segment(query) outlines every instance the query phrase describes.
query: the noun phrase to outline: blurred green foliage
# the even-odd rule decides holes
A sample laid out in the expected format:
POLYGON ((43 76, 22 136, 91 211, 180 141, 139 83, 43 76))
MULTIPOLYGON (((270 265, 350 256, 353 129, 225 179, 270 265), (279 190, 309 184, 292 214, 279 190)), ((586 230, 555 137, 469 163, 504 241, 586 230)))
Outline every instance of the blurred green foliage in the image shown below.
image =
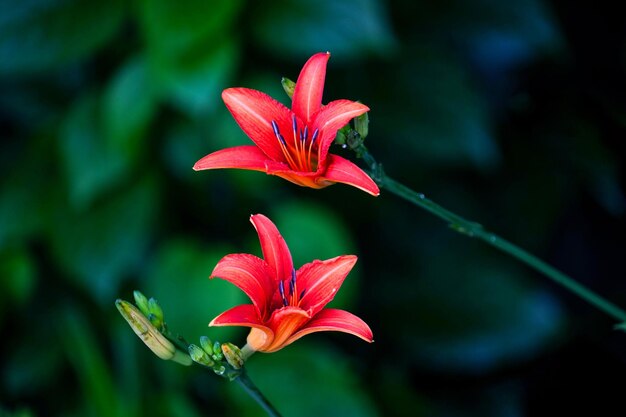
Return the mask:
POLYGON ((261 415, 261 411, 236 384, 155 358, 136 338, 113 307, 116 297, 130 299, 135 288, 159 300, 172 331, 196 343, 201 335, 242 345, 247 332, 239 328, 208 329, 206 324, 220 312, 247 300, 232 284, 206 278, 222 255, 238 252, 261 254, 249 215, 260 211, 274 220, 290 246, 296 265, 349 253, 360 258, 332 305, 355 312, 372 326, 376 342, 372 346, 343 334, 314 334, 275 354, 254 356, 248 364, 250 375, 285 416, 493 416, 561 414, 616 415, 622 393, 609 379, 623 380, 626 364, 626 338, 606 318, 501 254, 447 230, 439 221, 384 192, 377 199, 339 184, 321 191, 307 190, 257 172, 230 171, 192 172, 193 163, 208 152, 249 142, 220 101, 221 90, 235 85, 256 88, 288 103, 279 83, 283 75, 295 80, 304 61, 316 51, 331 51, 324 101, 342 98, 365 101, 371 108, 368 147, 391 176, 524 246, 622 306, 626 305, 624 160, 626 120, 626 25, 618 12, 601 7, 591 10, 576 3, 533 0, 390 1, 376 0, 168 1, 0 0, 0 290, 0 416, 142 416, 261 415))

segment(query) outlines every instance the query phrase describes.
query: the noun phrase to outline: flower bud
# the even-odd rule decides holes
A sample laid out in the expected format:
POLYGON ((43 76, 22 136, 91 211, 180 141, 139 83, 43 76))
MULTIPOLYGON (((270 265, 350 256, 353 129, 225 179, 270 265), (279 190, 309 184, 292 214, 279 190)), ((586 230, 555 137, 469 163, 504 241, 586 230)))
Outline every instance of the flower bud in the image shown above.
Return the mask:
POLYGON ((149 307, 148 304, 148 300, 146 296, 144 294, 137 290, 133 292, 135 303, 139 310, 147 317, 150 313, 149 307))
POLYGON ((367 136, 368 134, 368 130, 369 120, 368 113, 366 112, 354 118, 354 124, 356 132, 359 133, 360 137, 364 140, 367 136))
POLYGON ((148 317, 151 323, 156 327, 160 329, 163 325, 164 319, 164 315, 162 309, 158 303, 153 297, 148 300, 148 305, 149 313, 148 317))
POLYGON ((176 349, 174 345, 158 331, 142 313, 132 304, 119 298, 116 302, 116 306, 118 310, 136 334, 156 355, 162 359, 167 360, 173 359, 176 353, 176 349))
POLYGON ((234 369, 239 369, 243 367, 244 363, 243 355, 240 349, 235 345, 231 343, 225 343, 221 345, 221 349, 226 360, 234 369))
POLYGON ((284 76, 281 80, 281 84, 284 90, 291 100, 293 96, 295 89, 296 83, 289 79, 285 77, 284 76))
POLYGON ((189 354, 192 360, 195 362, 208 367, 212 367, 216 364, 203 349, 197 345, 191 344, 188 348, 189 354))
POLYGON ((221 361, 223 358, 223 354, 222 352, 220 343, 216 341, 213 346, 213 353, 212 357, 217 361, 221 361))
POLYGON ((200 345, 205 352, 209 355, 213 355, 214 351, 213 350, 213 345, 211 340, 206 336, 201 336, 200 339, 200 345))

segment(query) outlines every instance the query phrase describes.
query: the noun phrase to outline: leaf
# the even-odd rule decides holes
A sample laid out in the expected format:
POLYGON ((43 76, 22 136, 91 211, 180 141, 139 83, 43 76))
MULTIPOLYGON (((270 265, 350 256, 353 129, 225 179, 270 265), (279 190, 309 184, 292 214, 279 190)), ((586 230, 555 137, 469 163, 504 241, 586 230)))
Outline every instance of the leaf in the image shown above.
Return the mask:
POLYGON ((102 192, 109 190, 124 179, 130 162, 123 153, 107 142, 100 121, 100 109, 98 97, 93 95, 86 95, 75 102, 70 109, 60 132, 60 138, 59 145, 69 187, 70 199, 74 206, 81 209, 88 207, 102 192))
POLYGON ((22 305, 29 299, 33 292, 37 279, 34 261, 28 252, 22 248, 13 248, 0 251, 0 321, 5 306, 22 305))
POLYGON ((128 160, 134 159, 142 149, 146 131, 156 111, 156 98, 149 76, 145 59, 141 56, 137 56, 128 60, 118 71, 110 83, 102 99, 102 119, 106 134, 105 142, 110 149, 128 160))
POLYGON ((394 134, 389 136, 392 142, 388 147, 393 153, 394 162, 407 165, 414 169, 416 156, 420 159, 422 165, 429 164, 441 167, 447 165, 455 166, 471 164, 479 168, 487 169, 499 161, 499 151, 491 132, 491 121, 487 106, 479 91, 472 83, 469 74, 461 62, 439 48, 423 44, 416 45, 410 54, 415 59, 404 61, 402 67, 390 69, 399 81, 392 84, 396 89, 391 93, 395 101, 385 112, 379 114, 380 119, 379 123, 383 126, 393 126, 394 134), (404 152, 396 151, 405 148, 404 152))
POLYGON ((529 359, 536 355, 556 337, 563 324, 563 313, 557 300, 541 289, 529 284, 516 267, 497 258, 485 256, 489 253, 486 247, 459 242, 465 249, 452 245, 441 252, 441 244, 432 247, 429 255, 424 257, 420 268, 412 274, 404 277, 413 283, 403 292, 392 292, 393 303, 384 299, 389 292, 381 288, 382 300, 388 307, 386 314, 411 317, 410 324, 404 331, 400 341, 405 348, 411 350, 415 361, 422 367, 439 371, 479 373, 490 371, 502 364, 529 359))
POLYGON ((395 47, 395 40, 388 23, 385 8, 381 2, 373 0, 286 0, 266 3, 256 9, 253 29, 256 41, 268 51, 282 55, 287 54, 300 57, 309 57, 313 52, 330 51, 340 60, 346 60, 366 54, 382 54, 395 47))
MULTIPOLYGON (((252 380, 282 415, 296 417, 340 416, 351 417, 372 417, 378 415, 376 408, 367 394, 346 357, 320 345, 308 345, 297 343, 271 355, 255 355, 246 365, 252 380)), ((261 412, 259 405, 248 397, 242 396, 240 387, 230 383, 228 392, 232 398, 230 402, 238 410, 237 414, 248 416, 259 416, 261 412)))
POLYGON ((70 307, 64 313, 63 319, 59 324, 59 332, 63 333, 64 350, 78 378, 80 388, 85 399, 80 405, 85 406, 84 415, 109 416, 113 417, 130 415, 122 409, 121 402, 115 387, 108 363, 99 345, 94 332, 96 328, 93 324, 88 322, 85 317, 76 308, 70 307))
POLYGON ((237 48, 233 40, 228 35, 234 25, 234 20, 243 2, 224 0, 207 2, 198 0, 175 4, 164 0, 153 1, 145 0, 141 4, 139 16, 143 33, 147 43, 146 48, 150 72, 154 78, 158 91, 170 98, 181 109, 192 115, 204 114, 214 109, 219 100, 220 93, 229 75, 233 71, 237 56, 237 48))
POLYGON ((0 19, 0 75, 10 76, 25 73, 29 74, 40 73, 55 69, 87 56, 103 45, 116 33, 122 22, 125 10, 124 2, 117 0, 98 2, 93 2, 86 0, 66 0, 62 1, 46 0, 27 0, 16 2, 8 0, 1 0, 0 5, 1 14, 0 19))
POLYGON ((23 155, 16 155, 16 159, 11 161, 13 170, 4 176, 2 187, 0 187, 0 249, 39 232, 47 222, 50 214, 46 208, 48 201, 58 186, 59 180, 53 169, 45 175, 41 175, 41 166, 50 166, 49 158, 52 151, 52 141, 47 137, 33 137, 23 155))
POLYGON ((221 91, 226 87, 226 83, 234 69, 237 61, 238 50, 234 41, 224 41, 204 50, 198 57, 196 61, 187 63, 185 67, 171 68, 163 76, 162 81, 165 88, 171 96, 174 103, 182 110, 193 116, 204 115, 214 111, 220 101, 221 91))
POLYGON ((55 211, 49 233, 49 237, 56 260, 63 267, 67 269, 67 275, 87 289, 103 304, 108 304, 116 297, 119 284, 124 276, 135 271, 142 262, 145 256, 158 213, 157 192, 156 184, 152 178, 146 177, 125 192, 121 192, 111 197, 107 201, 88 211, 77 212, 61 205, 55 211))

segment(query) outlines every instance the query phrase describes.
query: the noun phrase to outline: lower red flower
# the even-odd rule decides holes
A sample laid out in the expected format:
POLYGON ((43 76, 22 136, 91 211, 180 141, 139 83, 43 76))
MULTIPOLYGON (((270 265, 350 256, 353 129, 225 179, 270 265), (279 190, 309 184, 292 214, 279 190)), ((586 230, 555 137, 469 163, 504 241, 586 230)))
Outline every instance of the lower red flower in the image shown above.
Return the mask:
POLYGON ((305 264, 296 271, 293 266, 291 255, 287 245, 274 224, 265 216, 259 214, 251 216, 251 221, 256 229, 259 237, 264 259, 248 254, 230 254, 221 259, 212 272, 210 278, 217 277, 233 283, 251 298, 252 304, 240 305, 226 311, 211 321, 210 326, 241 326, 252 327, 247 339, 248 348, 255 351, 274 352, 310 333, 322 331, 338 331, 352 334, 368 342, 373 342, 372 331, 366 323, 358 317, 344 310, 324 308, 333 298, 357 260, 357 256, 345 255, 322 261, 318 260, 305 264))

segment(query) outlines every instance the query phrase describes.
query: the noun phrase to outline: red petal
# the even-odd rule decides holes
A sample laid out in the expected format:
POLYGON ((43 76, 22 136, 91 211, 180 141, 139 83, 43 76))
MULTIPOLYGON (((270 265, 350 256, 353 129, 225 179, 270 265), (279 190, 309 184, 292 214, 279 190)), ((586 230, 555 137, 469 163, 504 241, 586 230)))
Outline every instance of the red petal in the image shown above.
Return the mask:
POLYGON ((262 322, 257 313, 256 307, 250 304, 246 304, 242 305, 236 306, 220 314, 209 323, 209 326, 235 326, 258 327, 265 327, 262 322))
POLYGON ((218 262, 210 276, 210 278, 218 277, 232 283, 244 292, 251 300, 258 310, 257 314, 261 318, 265 317, 274 292, 276 287, 274 280, 274 272, 265 261, 255 256, 247 254, 232 254, 224 257, 218 262))
POLYGON ((269 218, 261 214, 252 215, 250 219, 258 234, 264 258, 267 263, 274 272, 274 278, 277 280, 285 280, 289 278, 293 269, 293 264, 291 255, 286 243, 276 227, 269 218))
POLYGON ((267 323, 272 330, 274 335, 274 338, 271 343, 266 346, 261 350, 265 352, 273 352, 278 350, 287 345, 286 341, 312 317, 305 311, 298 307, 288 306, 273 312, 272 316, 269 322, 267 323))
POLYGON ((325 53, 318 53, 312 56, 305 64, 300 73, 297 81, 292 99, 292 110, 297 115, 307 124, 309 124, 313 115, 319 111, 321 107, 325 78, 327 62, 331 54, 327 52, 325 53))
POLYGON ((280 126, 291 126, 291 111, 282 104, 265 94, 256 90, 241 88, 230 88, 223 91, 222 97, 227 107, 241 128, 260 149, 270 158, 277 161, 285 161, 278 140, 274 134, 271 122, 275 121, 280 126))
POLYGON ((271 342, 274 338, 272 330, 263 324, 257 314, 255 305, 239 305, 224 312, 212 320, 208 326, 243 326, 252 328, 248 337, 248 341, 251 348, 255 350, 260 350, 271 342))
POLYGON ((325 309, 316 315, 301 329, 292 335, 283 345, 287 345, 304 336, 313 332, 328 331, 337 331, 352 334, 368 342, 373 342, 373 334, 369 326, 363 320, 349 312, 343 310, 333 309, 325 309))
POLYGON ((302 266, 297 272, 297 285, 299 291, 305 290, 304 296, 300 301, 300 307, 305 310, 309 311, 313 315, 317 314, 326 304, 332 300, 342 284, 345 278, 357 261, 357 257, 353 255, 343 255, 324 261, 316 260, 302 266))
POLYGON ((352 162, 334 154, 328 154, 326 173, 317 181, 328 181, 347 184, 358 188, 374 196, 378 196, 380 194, 380 190, 374 181, 361 169, 352 162))
POLYGON ((344 126, 353 118, 369 111, 369 107, 357 102, 346 100, 336 100, 323 107, 317 115, 311 125, 312 129, 319 129, 320 140, 319 157, 319 163, 323 165, 330 146, 333 142, 336 136, 337 130, 344 126))
POLYGON ((256 146, 252 145, 234 147, 220 150, 207 155, 195 163, 193 170, 198 170, 227 168, 235 168, 262 171, 266 171, 265 164, 270 158, 256 146))

